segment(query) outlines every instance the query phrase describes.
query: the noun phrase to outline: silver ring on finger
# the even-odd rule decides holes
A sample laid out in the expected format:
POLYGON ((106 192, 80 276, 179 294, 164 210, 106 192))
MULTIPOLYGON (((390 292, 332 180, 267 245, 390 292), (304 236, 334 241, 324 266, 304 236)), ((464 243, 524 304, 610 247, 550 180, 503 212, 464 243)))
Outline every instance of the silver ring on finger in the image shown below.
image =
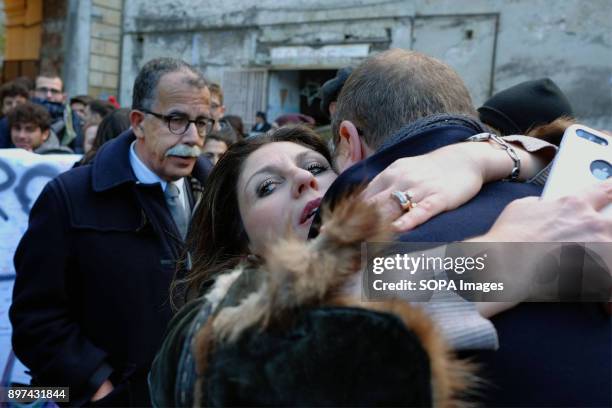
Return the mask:
POLYGON ((398 191, 391 192, 391 197, 398 201, 401 208, 404 212, 408 212, 412 209, 418 206, 418 203, 413 201, 413 196, 412 192, 408 191, 398 191))

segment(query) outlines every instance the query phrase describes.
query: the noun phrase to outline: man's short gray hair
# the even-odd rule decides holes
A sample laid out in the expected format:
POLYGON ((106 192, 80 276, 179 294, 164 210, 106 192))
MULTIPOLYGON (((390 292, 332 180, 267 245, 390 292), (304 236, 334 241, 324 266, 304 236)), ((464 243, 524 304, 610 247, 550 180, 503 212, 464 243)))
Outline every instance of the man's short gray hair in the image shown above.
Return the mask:
POLYGON ((182 71, 192 74, 192 78, 188 79, 190 85, 198 89, 206 87, 207 83, 202 73, 197 69, 191 65, 179 59, 169 58, 158 58, 150 61, 145 64, 139 72, 134 83, 132 103, 132 109, 143 110, 141 109, 151 110, 157 98, 157 87, 162 76, 170 73, 182 71))
POLYGON ((397 49, 393 49, 371 57, 355 68, 345 83, 338 98, 335 114, 332 119, 333 144, 338 144, 340 123, 344 120, 349 120, 358 128, 366 144, 373 149, 377 149, 391 136, 403 126, 430 115, 447 113, 477 116, 468 91, 459 75, 447 64, 421 53, 397 49))

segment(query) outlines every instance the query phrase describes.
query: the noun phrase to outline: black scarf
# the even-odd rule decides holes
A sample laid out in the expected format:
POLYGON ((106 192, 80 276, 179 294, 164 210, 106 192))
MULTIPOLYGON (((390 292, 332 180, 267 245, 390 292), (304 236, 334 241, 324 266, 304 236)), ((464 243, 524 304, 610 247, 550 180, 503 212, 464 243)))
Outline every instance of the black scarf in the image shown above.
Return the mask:
POLYGON ((402 141, 410 138, 419 133, 438 127, 452 125, 459 125, 474 129, 476 133, 491 132, 481 122, 474 118, 466 115, 437 114, 421 118, 400 128, 401 129, 383 143, 377 151, 381 151, 402 141))

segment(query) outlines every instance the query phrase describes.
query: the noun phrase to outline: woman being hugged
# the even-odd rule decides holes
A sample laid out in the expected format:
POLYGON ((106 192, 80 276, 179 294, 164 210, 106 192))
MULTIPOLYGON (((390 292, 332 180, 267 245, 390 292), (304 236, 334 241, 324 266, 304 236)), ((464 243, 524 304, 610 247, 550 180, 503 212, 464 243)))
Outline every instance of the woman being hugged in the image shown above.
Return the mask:
MULTIPOLYGON (((188 238, 190 273, 173 282, 172 297, 181 308, 171 323, 164 343, 152 367, 150 379, 152 401, 156 406, 229 405, 352 405, 358 404, 429 405, 434 398, 446 406, 465 385, 465 377, 471 373, 464 364, 452 358, 448 347, 427 316, 404 303, 362 304, 359 299, 347 300, 337 293, 358 270, 360 243, 366 240, 391 238, 391 222, 378 212, 376 204, 357 199, 335 207, 333 213, 323 220, 324 231, 314 241, 306 242, 311 223, 325 193, 337 177, 326 144, 310 129, 300 126, 280 129, 270 134, 249 138, 232 145, 213 169, 193 220, 188 238), (335 378, 353 375, 360 379, 349 383, 340 381, 334 389, 335 378), (442 387, 431 391, 433 377, 442 387), (414 388, 404 386, 417 376, 414 388)), ((466 160, 466 166, 454 169, 466 183, 465 190, 454 188, 451 193, 436 190, 454 208, 469 200, 480 188, 485 177, 473 160, 466 160)), ((405 170, 416 190, 420 166, 405 170)), ((439 178, 445 178, 445 169, 439 169, 439 178)), ((424 179, 432 180, 431 168, 424 179)))

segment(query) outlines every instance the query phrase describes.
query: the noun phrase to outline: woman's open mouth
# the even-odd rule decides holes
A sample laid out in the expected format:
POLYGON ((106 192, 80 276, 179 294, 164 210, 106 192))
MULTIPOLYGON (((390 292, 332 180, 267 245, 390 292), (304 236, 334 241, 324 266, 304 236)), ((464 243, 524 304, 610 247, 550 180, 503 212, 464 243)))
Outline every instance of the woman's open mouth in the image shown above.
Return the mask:
POLYGON ((322 200, 322 196, 318 198, 313 200, 307 203, 302 213, 300 220, 300 225, 311 219, 316 213, 319 207, 322 200))

